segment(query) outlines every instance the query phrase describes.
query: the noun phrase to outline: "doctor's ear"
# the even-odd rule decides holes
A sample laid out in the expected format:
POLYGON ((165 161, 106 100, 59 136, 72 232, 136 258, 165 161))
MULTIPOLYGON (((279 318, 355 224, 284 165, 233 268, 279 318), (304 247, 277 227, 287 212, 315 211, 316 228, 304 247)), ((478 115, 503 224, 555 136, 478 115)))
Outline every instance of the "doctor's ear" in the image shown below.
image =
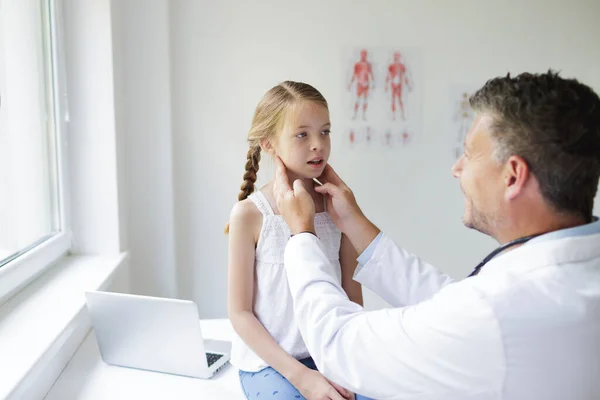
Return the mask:
POLYGON ((267 139, 264 139, 260 141, 260 146, 262 151, 271 155, 276 155, 274 146, 273 145, 272 141, 267 139))

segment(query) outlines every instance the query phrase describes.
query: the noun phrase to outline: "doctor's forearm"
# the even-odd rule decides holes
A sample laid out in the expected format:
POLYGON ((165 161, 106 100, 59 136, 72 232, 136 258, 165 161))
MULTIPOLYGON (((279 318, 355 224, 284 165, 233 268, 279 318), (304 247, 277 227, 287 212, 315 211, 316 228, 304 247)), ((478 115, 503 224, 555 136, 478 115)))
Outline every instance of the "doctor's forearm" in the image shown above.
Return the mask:
POLYGON ((352 244, 357 253, 358 254, 362 254, 369 245, 376 237, 380 231, 373 223, 364 216, 361 216, 354 221, 344 232, 352 244))
POLYGON ((382 235, 374 242, 375 247, 359 257, 360 266, 356 271, 354 279, 377 294, 394 307, 401 307, 415 304, 430 298, 448 284, 452 283, 452 279, 434 267, 415 255, 398 246, 388 236, 382 235))
MULTIPOLYGON (((501 355, 500 341, 490 307, 474 291, 460 301, 451 302, 454 292, 416 307, 385 309, 368 312, 349 300, 336 277, 335 268, 330 262, 324 246, 318 238, 309 234, 299 234, 289 240, 285 250, 284 261, 290 290, 294 303, 294 311, 298 325, 308 349, 321 373, 334 382, 348 389, 372 398, 414 398, 417 392, 422 399, 441 399, 452 389, 461 394, 487 390, 494 381, 494 363, 484 363, 474 373, 472 361, 488 350, 501 355), (448 342, 453 350, 444 352, 442 362, 430 355, 438 348, 443 348, 448 342), (456 323, 472 334, 456 340, 456 323), (471 313, 468 318, 457 322, 453 316, 462 314, 466 308, 471 313)), ((428 297, 442 286, 438 279, 424 279, 428 282, 424 286, 416 282, 411 286, 418 286, 417 293, 412 292, 410 285, 395 289, 400 292, 408 288, 409 295, 405 300, 413 301, 419 298, 428 297)), ((388 238, 382 237, 382 258, 390 257, 378 266, 395 265, 394 260, 407 260, 409 256, 403 253, 388 238)), ((383 283, 398 284, 394 277, 394 269, 388 269, 383 275, 367 271, 363 271, 383 283)), ((428 277, 418 272, 415 276, 417 281, 428 277)), ((416 262, 416 267, 424 267, 423 263, 416 262)))

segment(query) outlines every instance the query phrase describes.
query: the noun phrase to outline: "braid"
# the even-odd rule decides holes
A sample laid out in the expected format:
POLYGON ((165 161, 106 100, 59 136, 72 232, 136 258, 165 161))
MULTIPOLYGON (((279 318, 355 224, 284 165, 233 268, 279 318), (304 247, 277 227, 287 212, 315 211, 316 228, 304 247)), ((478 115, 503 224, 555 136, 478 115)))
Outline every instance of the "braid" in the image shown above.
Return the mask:
POLYGON ((245 172, 243 176, 244 180, 240 188, 241 190, 238 196, 239 201, 245 200, 249 195, 253 193, 255 189, 254 185, 257 179, 257 173, 259 168, 259 164, 261 157, 261 150, 260 146, 256 146, 249 149, 247 155, 247 160, 245 166, 245 172))
MULTIPOLYGON (((257 179, 257 172, 259 168, 259 164, 261 157, 261 150, 260 146, 254 146, 249 149, 247 153, 247 160, 245 166, 245 172, 243 178, 244 180, 240 188, 241 190, 238 196, 238 201, 245 200, 249 195, 253 193, 255 189, 254 185, 257 179)), ((227 234, 229 233, 229 222, 225 228, 224 232, 227 234)))

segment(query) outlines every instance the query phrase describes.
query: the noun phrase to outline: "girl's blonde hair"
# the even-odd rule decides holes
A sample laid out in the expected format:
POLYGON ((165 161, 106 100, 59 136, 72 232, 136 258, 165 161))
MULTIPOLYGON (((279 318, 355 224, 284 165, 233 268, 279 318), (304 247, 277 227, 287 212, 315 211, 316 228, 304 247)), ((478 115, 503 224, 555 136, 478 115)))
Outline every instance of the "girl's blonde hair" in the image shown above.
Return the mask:
MULTIPOLYGON (((244 200, 254 192, 261 155, 261 141, 275 139, 282 129, 289 110, 300 101, 310 101, 321 105, 328 109, 327 102, 321 93, 311 85, 301 82, 285 81, 267 91, 259 103, 255 111, 251 127, 247 138, 249 145, 241 189, 238 197, 238 201, 244 200)), ((229 224, 226 225, 225 234, 229 232, 229 224)))

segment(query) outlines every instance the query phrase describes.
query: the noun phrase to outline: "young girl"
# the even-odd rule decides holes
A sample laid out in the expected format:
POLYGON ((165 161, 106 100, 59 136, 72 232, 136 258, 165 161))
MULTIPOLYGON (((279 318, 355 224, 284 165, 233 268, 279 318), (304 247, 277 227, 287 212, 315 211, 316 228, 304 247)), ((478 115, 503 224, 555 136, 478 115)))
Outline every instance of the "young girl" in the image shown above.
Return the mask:
POLYGON ((229 317, 238 336, 233 342, 231 363, 238 368, 242 387, 247 399, 279 398, 284 399, 338 399, 351 396, 349 392, 325 379, 318 371, 308 352, 294 318, 293 307, 283 263, 284 249, 290 234, 289 228, 278 213, 272 192, 272 181, 257 191, 254 187, 262 151, 274 156, 279 156, 286 166, 290 180, 303 179, 314 200, 316 210, 315 227, 318 237, 322 240, 332 262, 339 267, 338 277, 350 300, 362 305, 362 287, 352 279, 357 262, 357 254, 347 238, 336 228, 325 209, 323 197, 314 190, 312 179, 321 175, 330 155, 330 123, 327 103, 321 93, 308 84, 286 81, 270 89, 257 106, 248 136, 249 148, 239 200, 233 208, 226 231, 229 235, 229 280, 228 301, 229 317))

